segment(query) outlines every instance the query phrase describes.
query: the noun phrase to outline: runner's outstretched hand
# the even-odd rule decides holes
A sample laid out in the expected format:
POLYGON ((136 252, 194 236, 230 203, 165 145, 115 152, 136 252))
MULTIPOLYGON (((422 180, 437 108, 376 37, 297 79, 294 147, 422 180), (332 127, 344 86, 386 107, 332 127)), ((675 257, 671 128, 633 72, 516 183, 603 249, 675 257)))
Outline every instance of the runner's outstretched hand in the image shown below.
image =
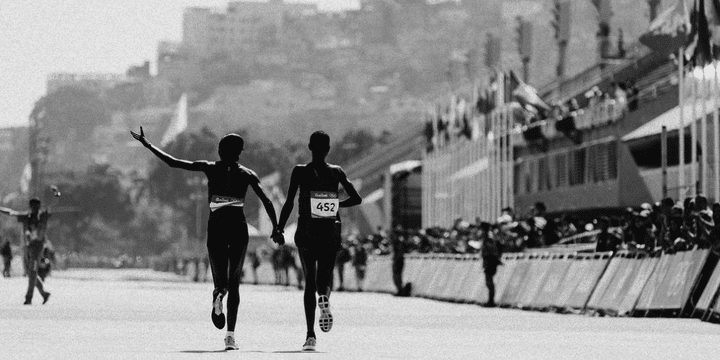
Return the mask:
POLYGON ((281 231, 275 230, 274 230, 271 236, 271 237, 273 241, 274 242, 279 245, 284 245, 285 242, 284 235, 281 231))
POLYGON ((149 144, 148 140, 145 137, 144 132, 142 126, 140 128, 140 132, 139 134, 131 130, 130 132, 134 139, 135 139, 142 143, 143 145, 147 147, 149 144))

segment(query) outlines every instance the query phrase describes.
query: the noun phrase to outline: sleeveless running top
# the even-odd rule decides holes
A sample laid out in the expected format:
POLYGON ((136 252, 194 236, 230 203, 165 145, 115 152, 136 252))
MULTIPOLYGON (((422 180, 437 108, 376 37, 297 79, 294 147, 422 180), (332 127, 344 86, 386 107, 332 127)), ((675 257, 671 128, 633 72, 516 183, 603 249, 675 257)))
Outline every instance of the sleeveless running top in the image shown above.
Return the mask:
POLYGON ((326 164, 322 165, 307 164, 305 165, 298 165, 296 168, 300 175, 298 204, 299 208, 298 212, 300 220, 315 220, 320 221, 327 220, 340 221, 337 205, 340 180, 345 177, 343 170, 337 165, 326 164))
POLYGON ((320 246, 324 248, 340 247, 340 230, 339 199, 338 195, 340 183, 346 176, 342 168, 336 165, 328 164, 312 164, 297 165, 295 169, 299 180, 298 217, 298 226, 295 236, 296 245, 301 248, 314 248, 320 246))
MULTIPOLYGON (((211 204, 218 201, 223 201, 244 200, 246 195, 248 186, 252 183, 258 183, 259 179, 255 172, 237 163, 225 163, 221 161, 214 162, 202 161, 196 161, 195 164, 202 169, 208 179, 208 202, 211 204)), ((242 202, 238 205, 242 206, 242 202)))

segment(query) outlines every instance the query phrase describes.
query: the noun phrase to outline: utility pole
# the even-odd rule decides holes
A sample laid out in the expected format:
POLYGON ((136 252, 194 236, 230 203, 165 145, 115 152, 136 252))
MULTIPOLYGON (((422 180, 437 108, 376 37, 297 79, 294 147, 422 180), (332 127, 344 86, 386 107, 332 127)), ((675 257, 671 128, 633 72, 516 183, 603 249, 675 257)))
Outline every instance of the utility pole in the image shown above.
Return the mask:
POLYGON ((523 65, 523 81, 528 84, 529 80, 529 65, 532 54, 532 23, 524 20, 520 15, 516 19, 518 23, 517 28, 517 42, 519 55, 523 65))
POLYGON ((29 160, 31 171, 31 175, 28 190, 30 196, 39 196, 43 195, 43 184, 44 164, 47 162, 49 139, 42 136, 42 129, 44 128, 46 117, 46 112, 42 104, 40 110, 32 113, 29 118, 28 138, 29 148, 29 160))
POLYGON ((556 76, 561 77, 565 76, 565 68, 567 47, 570 37, 571 7, 571 2, 563 0, 555 0, 553 11, 553 20, 551 24, 555 30, 555 38, 558 44, 559 55, 558 60, 558 64, 556 70, 556 76))
POLYGON ((649 8, 649 16, 650 22, 651 22, 657 18, 658 13, 658 9, 661 2, 661 0, 647 0, 647 1, 649 8))

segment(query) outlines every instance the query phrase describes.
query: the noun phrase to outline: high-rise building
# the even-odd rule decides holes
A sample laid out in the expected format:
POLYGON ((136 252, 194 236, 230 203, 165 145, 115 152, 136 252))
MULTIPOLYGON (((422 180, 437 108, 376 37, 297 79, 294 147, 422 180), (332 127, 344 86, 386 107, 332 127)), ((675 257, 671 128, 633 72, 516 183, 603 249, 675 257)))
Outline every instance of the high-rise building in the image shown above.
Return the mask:
POLYGON ((221 52, 235 58, 245 51, 265 48, 276 44, 283 32, 283 24, 286 16, 292 16, 313 15, 317 13, 317 4, 294 4, 286 3, 281 0, 271 0, 266 2, 250 1, 244 1, 230 2, 226 9, 218 8, 192 7, 185 9, 183 20, 183 45, 187 46, 195 54, 207 57, 221 52))

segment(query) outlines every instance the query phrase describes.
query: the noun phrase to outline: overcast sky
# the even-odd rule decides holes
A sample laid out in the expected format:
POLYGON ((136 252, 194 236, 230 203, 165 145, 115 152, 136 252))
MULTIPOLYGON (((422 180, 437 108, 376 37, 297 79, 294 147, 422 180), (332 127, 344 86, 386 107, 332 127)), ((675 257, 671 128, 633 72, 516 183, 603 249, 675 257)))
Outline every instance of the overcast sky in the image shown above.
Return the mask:
MULTIPOLYGON (((131 64, 140 64, 145 60, 155 61, 157 42, 167 39, 178 41, 181 37, 181 22, 183 8, 190 6, 225 6, 228 0, 114 0, 110 1, 72 0, 0 0, 0 128, 25 125, 34 102, 44 94, 46 76, 53 72, 108 72, 123 73, 131 64)), ((321 11, 339 11, 343 9, 358 7, 358 0, 285 0, 289 2, 317 3, 321 11)))

